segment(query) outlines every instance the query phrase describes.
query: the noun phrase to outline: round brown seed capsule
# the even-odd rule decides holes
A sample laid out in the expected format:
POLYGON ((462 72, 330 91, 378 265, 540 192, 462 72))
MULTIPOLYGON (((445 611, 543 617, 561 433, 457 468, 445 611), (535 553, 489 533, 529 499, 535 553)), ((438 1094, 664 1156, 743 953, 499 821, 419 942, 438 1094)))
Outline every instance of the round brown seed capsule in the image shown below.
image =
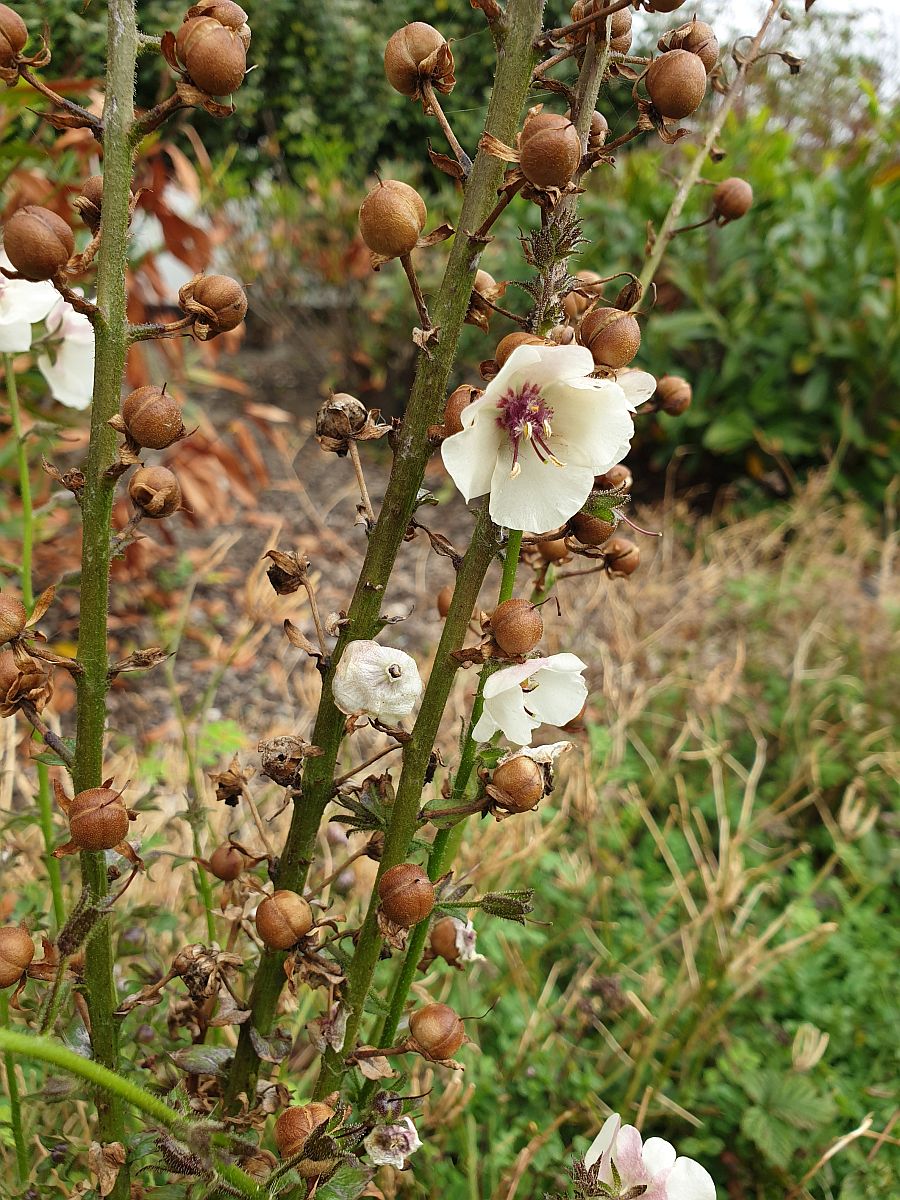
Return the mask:
POLYGON ((232 29, 242 31, 242 36, 245 41, 245 46, 249 46, 250 38, 250 31, 247 25, 248 15, 244 9, 232 0, 199 0, 192 8, 199 10, 201 15, 214 17, 218 22, 232 29))
POLYGON ((753 190, 749 183, 738 177, 731 177, 719 183, 713 191, 713 208, 715 215, 725 221, 737 220, 746 215, 753 203, 753 190))
POLYGON ((246 73, 246 46, 239 30, 223 24, 213 16, 203 15, 186 20, 176 35, 176 53, 191 79, 200 90, 215 96, 227 95, 239 88, 246 73))
POLYGON ((289 890, 278 890, 271 896, 264 899, 257 909, 255 919, 257 932, 266 947, 275 950, 286 950, 292 947, 311 930, 314 922, 311 908, 307 901, 297 893, 289 890))
POLYGON ((513 351, 522 345, 547 345, 546 341, 539 336, 522 331, 518 331, 506 335, 498 344, 495 351, 495 359, 499 367, 503 367, 513 351))
POLYGON ((565 561, 572 556, 564 538, 540 540, 536 544, 537 551, 545 563, 557 563, 565 561))
POLYGON ((431 1003, 415 1011, 410 1015, 409 1024, 412 1036, 427 1056, 437 1060, 446 1060, 456 1053, 466 1039, 463 1022, 453 1009, 443 1004, 431 1003))
POLYGON ((665 53, 651 63, 645 75, 645 82, 648 94, 654 106, 664 118, 681 119, 693 113, 700 105, 705 95, 707 86, 707 75, 705 65, 698 56, 686 50, 679 49, 665 53))
POLYGON ((505 654, 516 657, 528 654, 538 643, 543 635, 544 625, 539 609, 524 598, 512 598, 499 604, 490 618, 490 626, 494 639, 505 654))
POLYGON ((74 235, 67 222, 49 209, 34 205, 21 208, 14 212, 5 225, 3 242, 6 253, 12 265, 19 274, 31 281, 51 280, 66 264, 74 251, 74 235))
POLYGON ((640 563, 640 551, 638 546, 627 538, 615 537, 609 541, 605 548, 605 554, 607 569, 614 573, 629 575, 636 571, 640 563))
POLYGON ((19 636, 25 628, 28 618, 27 610, 19 598, 8 593, 0 593, 0 645, 10 641, 19 636))
POLYGON ((585 512, 579 512, 572 517, 569 523, 575 536, 583 545, 594 546, 600 546, 610 538, 615 530, 617 524, 585 512))
POLYGON ((232 881, 238 878, 243 871, 245 862, 243 853, 230 843, 225 843, 217 847, 209 859, 209 866, 213 875, 221 881, 232 881))
POLYGON ((687 0, 648 0, 647 6, 650 11, 661 13, 669 13, 674 11, 681 7, 687 0))
POLYGON ((12 9, 8 5, 0 4, 0 66, 8 69, 14 67, 17 59, 23 50, 28 40, 28 30, 22 18, 12 9))
POLYGON ((145 517, 152 519, 162 519, 174 513, 181 507, 182 499, 181 490, 176 477, 172 471, 162 466, 140 467, 131 478, 128 489, 131 500, 145 517))
POLYGON ((5 700, 10 689, 18 680, 21 673, 16 661, 14 652, 10 649, 2 649, 0 653, 0 707, 5 700))
POLYGON ((494 789, 502 794, 502 802, 505 807, 514 812, 526 812, 534 808, 544 795, 544 776, 540 766, 532 759, 526 755, 517 755, 498 765, 492 773, 491 784, 494 789))
POLYGON ((426 872, 420 867, 411 863, 401 863, 390 868, 382 875, 378 883, 378 893, 384 915, 395 924, 403 928, 410 928, 429 916, 433 909, 435 900, 434 887, 426 872))
POLYGON ((454 586, 451 584, 447 584, 437 593, 436 604, 439 616, 444 620, 448 615, 454 592, 454 586))
POLYGON ((464 384, 455 389, 447 399, 444 412, 444 434, 448 437, 461 432, 463 428, 461 417, 463 411, 479 393, 470 385, 464 384))
POLYGON ((378 184, 365 198, 359 210, 359 230, 364 242, 375 253, 388 258, 402 257, 413 250, 426 223, 427 213, 424 201, 416 190, 401 181, 387 180, 378 184))
POLYGON ((202 275, 187 285, 187 291, 183 290, 186 302, 181 306, 198 317, 198 321, 208 325, 217 334, 235 329, 246 317, 248 306, 247 296, 240 284, 232 278, 224 275, 202 275))
POLYGON ((553 122, 541 122, 542 117, 553 117, 553 114, 540 114, 526 122, 521 135, 519 167, 528 182, 539 188, 564 188, 573 177, 580 163, 582 151, 581 141, 574 125, 568 118, 562 117, 553 122))
POLYGON ((409 24, 394 33, 387 42, 384 54, 384 70, 388 81, 395 90, 409 97, 415 97, 418 91, 423 61, 446 44, 446 40, 436 28, 424 22, 416 21, 409 24))
MULTIPOLYGON (((610 49, 619 53, 627 53, 632 44, 632 15, 626 8, 611 14, 610 49)), ((570 10, 573 23, 579 21, 602 9, 605 5, 603 0, 577 0, 570 10)), ((606 18, 599 18, 595 23, 577 31, 574 35, 576 42, 586 42, 589 36, 593 34, 599 46, 605 44, 606 18)))
POLYGON ((570 292, 563 299, 563 310, 568 320, 574 320, 585 312, 594 299, 602 294, 603 284, 602 278, 598 273, 587 270, 577 271, 575 278, 578 280, 578 290, 570 292))
POLYGON ((694 53, 701 59, 708 75, 715 66, 719 55, 719 42, 711 26, 695 17, 692 21, 668 33, 659 40, 658 47, 663 52, 681 49, 694 53))
POLYGON ((616 490, 625 493, 630 492, 633 485, 633 475, 629 468, 623 464, 618 464, 599 476, 595 477, 595 487, 601 491, 616 490))
POLYGON ((579 330, 579 340, 590 350, 596 365, 619 369, 632 362, 639 350, 641 342, 641 332, 637 319, 631 314, 615 308, 599 308, 589 313, 584 317, 579 330))
POLYGON ((314 1102, 306 1105, 288 1107, 280 1114, 274 1126, 273 1135, 279 1153, 284 1159, 299 1154, 310 1134, 334 1116, 334 1110, 326 1104, 314 1102))
POLYGON ((661 410, 671 416, 678 416, 682 414, 690 407, 692 400, 692 389, 690 383, 682 377, 667 375, 659 379, 655 396, 661 410))
POLYGON ((166 448, 185 435, 179 403, 164 389, 149 384, 131 392, 122 403, 122 418, 129 435, 137 445, 148 449, 159 450, 166 448))
POLYGON ((0 926, 0 988, 6 988, 17 982, 33 960, 35 953, 34 945, 28 932, 19 926, 0 926))
POLYGON ((457 919, 448 916, 442 918, 435 923, 430 934, 430 944, 432 952, 437 956, 452 964, 458 961, 460 953, 457 941, 457 919))
POLYGON ((111 850, 124 840, 129 827, 128 811, 120 794, 111 788, 91 788, 77 793, 69 803, 68 818, 71 840, 81 849, 91 851, 111 850))

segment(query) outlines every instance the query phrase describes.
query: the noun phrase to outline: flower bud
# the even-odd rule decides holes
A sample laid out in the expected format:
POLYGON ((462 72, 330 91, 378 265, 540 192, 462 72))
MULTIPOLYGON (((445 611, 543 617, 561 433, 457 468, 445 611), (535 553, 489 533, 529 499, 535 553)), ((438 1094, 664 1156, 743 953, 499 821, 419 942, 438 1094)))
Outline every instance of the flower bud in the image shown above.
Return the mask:
POLYGON ((447 584, 437 593, 436 604, 440 618, 445 620, 449 612, 454 592, 454 586, 451 584, 447 584))
POLYGON ((278 890, 273 895, 263 899, 256 911, 255 922, 257 933, 266 947, 273 950, 288 950, 309 933, 313 925, 313 915, 309 904, 300 894, 287 890, 278 890))
POLYGON ((128 489, 131 500, 141 512, 143 516, 155 520, 164 518, 178 511, 182 503, 182 493, 176 477, 172 471, 162 466, 140 467, 131 478, 128 489))
POLYGON ((448 437, 462 431, 463 427, 461 417, 463 410, 482 392, 468 384, 462 384, 447 399, 444 412, 444 434, 448 437))
POLYGON ((524 598, 512 598, 499 604, 490 618, 491 633, 502 651, 509 656, 517 657, 527 655, 539 642, 543 634, 544 625, 539 609, 524 598))
POLYGON ((14 67, 28 40, 28 30, 23 20, 15 11, 5 4, 0 4, 0 68, 10 69, 14 67))
MULTIPOLYGON (((405 26, 393 34, 388 41, 384 54, 384 69, 388 82, 398 92, 411 98, 419 95, 421 78, 431 78, 428 59, 447 46, 446 40, 436 28, 424 22, 416 21, 405 26)), ((452 73, 452 55, 449 62, 452 73)))
POLYGON ((686 380, 677 376, 666 375, 659 379, 655 396, 661 410, 671 416, 680 416, 690 407, 692 399, 692 389, 690 383, 686 380))
POLYGON ((6 223, 4 231, 4 249, 14 269, 26 279, 36 282, 52 279, 66 264, 74 251, 74 235, 67 222, 50 210, 43 207, 31 205, 16 210, 6 223))
POLYGON ((179 290, 179 302, 181 309, 194 318, 193 334, 201 340, 208 340, 223 332, 235 329, 245 318, 248 306, 246 294, 238 282, 232 278, 222 275, 197 275, 179 290))
POLYGON ((498 344, 495 351, 495 359, 498 366, 502 368, 514 350, 521 345, 547 345, 545 339, 533 334, 522 331, 518 331, 506 335, 498 344))
POLYGON ((21 599, 8 593, 0 593, 0 645, 17 638, 25 628, 28 618, 27 611, 21 599))
MULTIPOLYGON (((610 49, 615 52, 627 54, 630 49, 632 41, 632 15, 626 8, 611 14, 610 49)), ((571 10, 572 21, 577 22, 604 8, 607 0, 577 0, 571 10)), ((594 36, 598 45, 605 45, 606 18, 599 18, 595 23, 577 31, 574 35, 576 42, 586 42, 589 36, 594 36)))
POLYGON ((334 1115, 334 1110, 326 1104, 314 1102, 306 1105, 289 1107, 282 1112, 275 1123, 273 1134, 278 1151, 282 1158, 289 1158, 301 1152, 306 1141, 311 1133, 331 1119, 334 1115))
POLYGON ((491 778, 491 794, 503 807, 512 812, 521 813, 533 809, 543 797, 545 789, 545 777, 540 765, 527 755, 520 754, 509 758, 494 769, 491 778))
POLYGON ((216 848, 209 860, 209 868, 213 875, 221 881, 232 881, 238 878, 243 871, 245 863, 244 856, 238 848, 230 843, 224 843, 216 848))
POLYGON ((706 93, 707 83, 706 67, 699 57, 687 50, 678 49, 665 53, 651 63, 645 75, 645 82, 648 94, 655 108, 663 118, 680 119, 691 114, 699 107, 706 93))
POLYGON ((607 570, 614 574, 630 575, 636 571, 640 563, 640 548, 633 542, 623 537, 615 537, 609 541, 605 548, 605 554, 607 570))
POLYGON ((19 926, 0 926, 0 988, 7 988, 19 980, 34 958, 35 950, 31 937, 26 930, 19 926))
POLYGON ((368 417, 368 411, 361 401, 347 393, 335 393, 319 407, 316 417, 316 438, 323 450, 346 454, 348 441, 363 429, 368 417))
POLYGON ((449 1005, 431 1003, 411 1013, 409 1020, 410 1030, 413 1038, 426 1057, 440 1061, 448 1059, 460 1048, 466 1039, 463 1022, 449 1005))
POLYGON ((753 201, 753 193, 751 185, 739 177, 731 177, 719 183, 713 191, 713 208, 715 215, 724 222, 740 219, 749 211, 753 201))
POLYGON ((590 350, 597 365, 618 369, 625 367, 635 358, 641 343, 641 332, 637 319, 631 314, 615 308, 598 308, 587 314, 582 321, 579 331, 579 340, 590 350))
POLYGON ((385 871, 378 882, 378 893, 384 915, 391 921, 402 928, 410 928, 428 917, 433 909, 435 900, 434 887, 426 872, 420 867, 411 863, 401 863, 385 871))
POLYGON ((540 113, 527 118, 520 137, 520 168, 528 182, 539 188, 563 188, 570 182, 578 168, 582 153, 581 141, 574 125, 569 118, 555 114, 540 113))
POLYGON ((101 851, 115 848, 124 839, 129 827, 129 815, 121 794, 110 788, 100 787, 85 790, 76 794, 68 806, 68 818, 71 840, 80 850, 101 851))
POLYGON ((623 493, 629 493, 633 485, 633 477, 629 468, 623 464, 618 464, 599 476, 595 477, 595 488, 606 491, 619 491, 623 493))
POLYGON ((570 292, 564 297, 562 304, 564 313, 569 320, 574 320, 587 310, 595 297, 602 295, 603 283, 601 276, 595 272, 587 270, 581 270, 576 273, 577 289, 570 292))
POLYGON ((246 73, 246 46, 240 30, 221 23, 215 16, 203 15, 186 19, 176 35, 176 53, 194 84, 202 91, 215 96, 226 96, 239 88, 246 73))
POLYGON ((426 222, 427 212, 424 201, 416 190, 401 181, 387 180, 379 183, 366 197, 359 210, 359 229, 363 240, 371 251, 386 258, 402 257, 414 249, 426 222))
POLYGON ((185 435, 179 403, 164 389, 149 384, 131 392, 123 401, 121 415, 129 437, 140 447, 155 450, 165 449, 185 435))
POLYGON ((574 535, 583 545, 594 546, 600 546, 610 538, 615 531, 616 522, 608 521, 587 512, 579 512, 572 517, 569 523, 574 535))
POLYGON ((695 54, 701 59, 708 75, 718 62, 719 50, 719 43, 714 31, 710 25, 694 17, 692 21, 664 35, 658 42, 659 51, 668 52, 677 49, 682 49, 695 54))

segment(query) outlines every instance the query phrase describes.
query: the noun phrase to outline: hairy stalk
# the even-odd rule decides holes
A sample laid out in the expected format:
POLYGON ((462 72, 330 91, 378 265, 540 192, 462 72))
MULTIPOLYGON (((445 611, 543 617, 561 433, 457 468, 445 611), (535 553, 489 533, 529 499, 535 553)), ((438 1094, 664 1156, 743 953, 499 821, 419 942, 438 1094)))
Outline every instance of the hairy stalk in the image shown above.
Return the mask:
POLYGON ((744 89, 750 69, 754 64, 765 36, 781 6, 778 0, 771 0, 770 6, 761 26, 743 60, 735 78, 724 97, 708 130, 702 145, 680 183, 675 196, 658 233, 651 253, 646 262, 639 281, 644 294, 654 278, 677 228, 679 219, 692 190, 700 180, 701 174, 711 150, 718 140, 726 118, 744 89))
MULTIPOLYGON (((422 792, 435 740, 459 664, 451 656, 463 644, 481 585, 497 547, 486 499, 482 504, 469 547, 463 560, 430 675, 410 740, 404 748, 403 766, 398 783, 379 865, 378 878, 390 867, 404 861, 417 831, 422 792)), ((348 1015, 343 1056, 354 1048, 368 992, 381 950, 382 940, 378 930, 377 916, 379 900, 376 881, 352 961, 347 971, 347 989, 345 999, 348 1015)), ((343 1066, 342 1055, 327 1049, 315 1093, 316 1099, 326 1095, 339 1085, 343 1066)))
MULTIPOLYGON (((202 1122, 192 1121, 160 1100, 157 1096, 93 1060, 85 1058, 52 1039, 0 1028, 0 1050, 5 1054, 45 1062, 88 1082, 98 1089, 145 1114, 155 1123, 171 1130, 182 1138, 189 1137, 191 1129, 203 1129, 202 1122)), ((253 1178, 231 1163, 216 1162, 217 1174, 241 1194, 255 1200, 264 1200, 265 1190, 253 1178)))
MULTIPOLYGON (((324 753, 307 761, 276 880, 276 887, 303 890, 319 825, 332 793, 335 768, 345 720, 331 698, 333 670, 349 640, 372 637, 377 631, 384 592, 415 505, 415 498, 432 448, 427 429, 439 419, 482 248, 469 234, 480 227, 492 208, 503 174, 503 163, 480 150, 474 161, 446 270, 431 313, 441 335, 429 355, 421 354, 406 414, 397 436, 394 463, 379 518, 370 536, 366 554, 344 628, 325 678, 312 740, 324 753)), ((511 0, 485 128, 501 140, 512 141, 525 100, 534 63, 533 42, 540 31, 543 0, 511 0)), ((226 1102, 233 1107, 241 1093, 252 1089, 259 1063, 251 1039, 251 1026, 265 1034, 270 1031, 283 983, 283 953, 265 952, 262 957, 251 994, 252 1019, 242 1026, 238 1047, 226 1090, 226 1102)))
MULTIPOLYGON (((24 1184, 30 1172, 29 1156, 24 1135, 21 1108, 21 1101, 17 1077, 15 1073, 15 1058, 10 1048, 4 1048, 3 1061, 6 1084, 6 1090, 10 1113, 9 1119, 15 1148, 16 1172, 16 1180, 19 1185, 24 1184)), ((9 1022, 9 1001, 6 992, 2 991, 0 995, 0 1035, 6 1033, 9 1022)))
MULTIPOLYGON (((34 603, 32 572, 32 558, 34 534, 33 505, 27 451, 23 435, 20 408, 12 355, 6 354, 4 358, 6 388, 17 455, 22 511, 22 530, 20 575, 22 601, 30 615, 34 603)), ((50 881, 55 925, 60 929, 66 920, 62 889, 60 862, 51 855, 55 839, 53 823, 53 805, 50 792, 48 767, 39 761, 36 765, 38 778, 38 811, 45 849, 44 861, 50 881)))
MULTIPOLYGON (((102 782, 108 663, 107 636, 111 518, 115 481, 105 473, 115 459, 117 435, 107 423, 119 408, 127 342, 125 274, 132 162, 130 135, 134 116, 133 99, 137 38, 133 0, 108 0, 107 20, 108 30, 106 85, 104 110, 103 235, 98 262, 95 372, 90 437, 82 502, 83 531, 78 658, 83 670, 78 679, 77 700, 76 754, 72 774, 75 791, 98 786, 102 782)), ((87 944, 85 968, 86 997, 91 1024, 91 1041, 95 1060, 114 1072, 118 1066, 118 1025, 113 1014, 117 1005, 109 918, 99 921, 87 944)), ((106 1090, 98 1095, 97 1141, 123 1141, 125 1129, 123 1110, 106 1090)), ((96 902, 108 893, 108 883, 104 853, 81 852, 82 876, 96 902)), ((125 1164, 110 1195, 113 1200, 126 1200, 130 1193, 129 1170, 125 1164)))

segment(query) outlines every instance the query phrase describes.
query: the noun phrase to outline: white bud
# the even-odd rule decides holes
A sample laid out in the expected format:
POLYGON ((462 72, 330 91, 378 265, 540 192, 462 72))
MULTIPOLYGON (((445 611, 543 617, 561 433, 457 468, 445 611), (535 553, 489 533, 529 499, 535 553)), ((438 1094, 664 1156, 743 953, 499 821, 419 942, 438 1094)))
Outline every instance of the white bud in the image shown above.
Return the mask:
POLYGON ((415 660, 403 651, 382 646, 373 640, 357 640, 349 643, 336 668, 332 688, 335 705, 346 714, 363 713, 389 724, 409 715, 421 697, 423 686, 415 660))

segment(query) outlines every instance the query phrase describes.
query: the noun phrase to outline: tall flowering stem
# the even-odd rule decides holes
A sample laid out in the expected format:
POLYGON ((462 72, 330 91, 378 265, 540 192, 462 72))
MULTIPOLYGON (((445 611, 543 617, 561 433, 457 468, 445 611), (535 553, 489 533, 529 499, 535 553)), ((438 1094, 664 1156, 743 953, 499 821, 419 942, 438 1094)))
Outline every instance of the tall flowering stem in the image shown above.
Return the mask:
MULTIPOLYGON (((333 792, 335 770, 345 719, 331 699, 331 683, 335 667, 346 645, 352 640, 371 638, 378 630, 384 592, 410 520, 432 446, 428 428, 439 419, 483 244, 468 233, 481 227, 492 208, 503 176, 503 163, 482 149, 474 160, 445 273, 430 313, 440 335, 428 354, 422 353, 404 419, 397 436, 394 463, 379 518, 372 532, 347 619, 323 684, 323 692, 312 736, 313 743, 323 751, 321 756, 308 759, 276 878, 276 887, 298 890, 304 886, 320 823, 333 792)), ((535 58, 534 44, 541 30, 542 0, 510 0, 500 38, 497 71, 485 128, 502 141, 512 141, 528 91, 535 58)), ((242 1026, 234 1064, 227 1084, 226 1098, 231 1107, 252 1090, 259 1064, 251 1036, 251 1026, 265 1035, 271 1029, 284 980, 284 954, 266 951, 257 970, 251 997, 252 1019, 242 1026)), ((333 1062, 326 1073, 334 1074, 333 1062)))

